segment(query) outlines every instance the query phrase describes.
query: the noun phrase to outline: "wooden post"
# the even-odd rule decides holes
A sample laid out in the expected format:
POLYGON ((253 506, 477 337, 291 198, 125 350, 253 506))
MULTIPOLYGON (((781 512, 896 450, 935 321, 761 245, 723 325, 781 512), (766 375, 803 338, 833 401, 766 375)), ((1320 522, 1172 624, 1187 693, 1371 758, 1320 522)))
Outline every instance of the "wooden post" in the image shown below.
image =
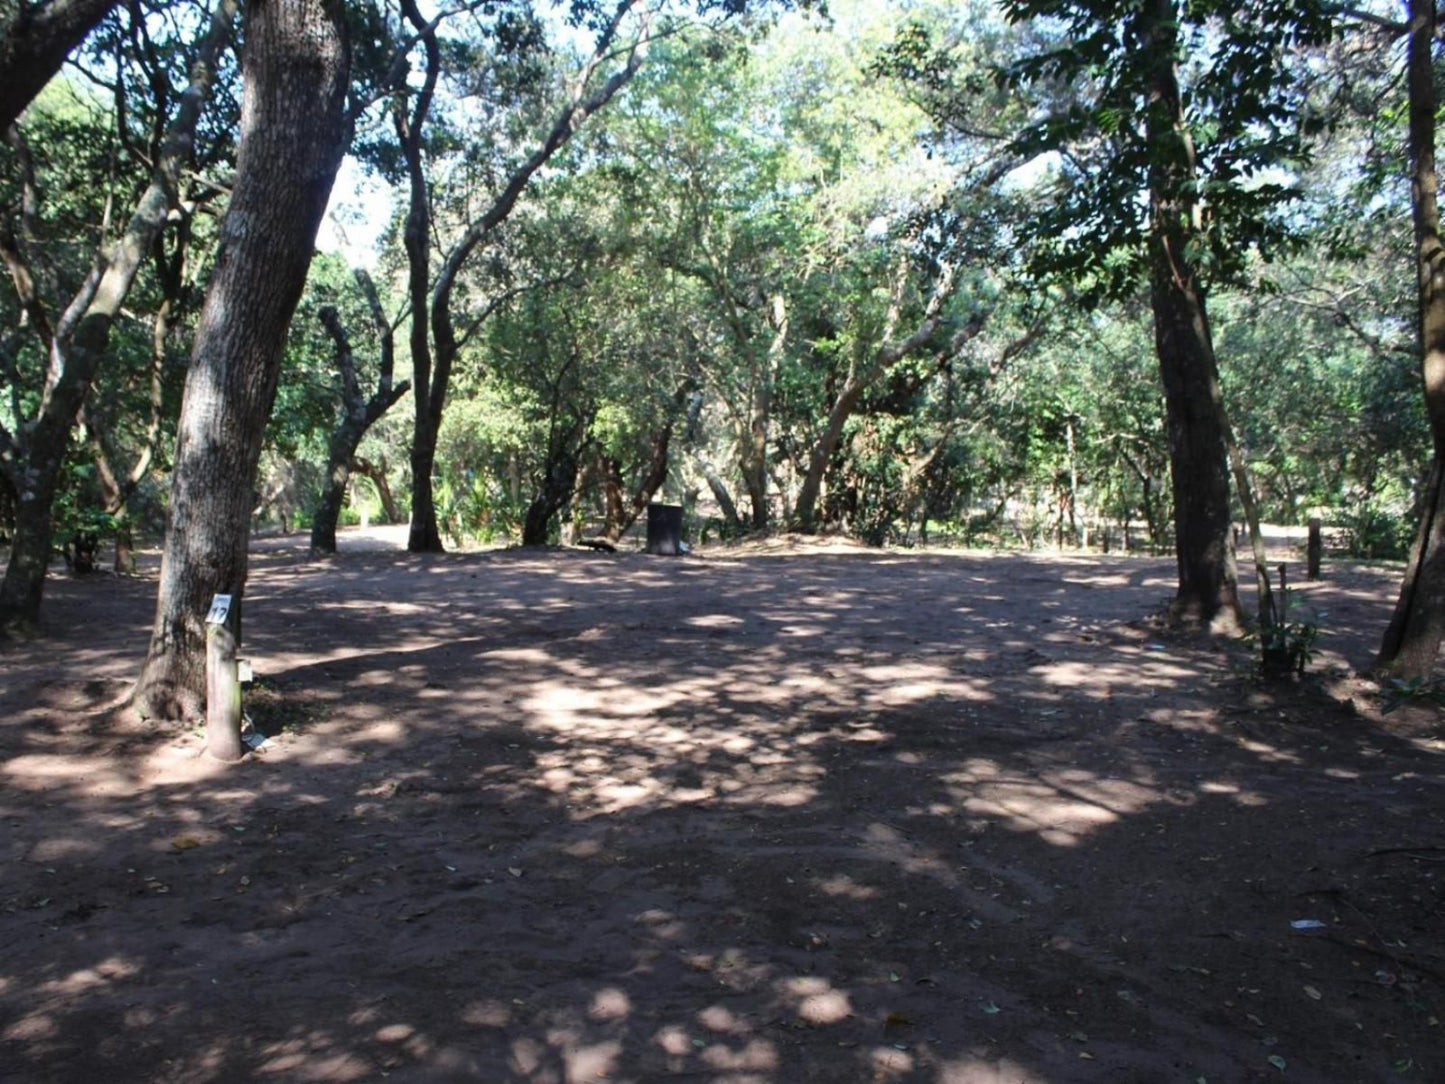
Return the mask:
POLYGON ((1313 581, 1321 579, 1322 537, 1322 524, 1320 518, 1310 518, 1309 523, 1309 531, 1307 547, 1307 579, 1313 581))
POLYGON ((236 627, 239 623, 239 606, 232 607, 232 595, 216 595, 206 620, 207 642, 207 687, 206 754, 215 759, 232 764, 242 759, 244 748, 241 738, 241 690, 236 659, 237 643, 236 627))

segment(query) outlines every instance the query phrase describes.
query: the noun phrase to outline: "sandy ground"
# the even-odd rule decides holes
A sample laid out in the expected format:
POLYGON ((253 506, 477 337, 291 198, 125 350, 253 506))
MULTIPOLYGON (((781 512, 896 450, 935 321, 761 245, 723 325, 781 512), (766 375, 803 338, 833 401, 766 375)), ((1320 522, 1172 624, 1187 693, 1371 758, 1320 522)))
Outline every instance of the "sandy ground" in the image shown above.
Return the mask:
POLYGON ((882 552, 787 543, 673 559, 563 551, 501 551, 420 559, 395 551, 395 530, 346 533, 337 559, 307 561, 301 537, 258 543, 247 605, 250 715, 272 738, 235 768, 197 758, 198 735, 137 721, 121 706, 143 653, 154 597, 153 578, 56 579, 48 588, 45 635, 0 654, 0 1079, 7 1081, 703 1081, 1158 1082, 1445 1080, 1445 733, 1433 708, 1411 707, 1382 718, 1376 688, 1360 676, 1387 617, 1398 572, 1332 564, 1299 604, 1326 612, 1322 655, 1302 682, 1260 684, 1244 651, 1169 635, 1140 620, 1171 594, 1172 561, 1140 558, 882 552))

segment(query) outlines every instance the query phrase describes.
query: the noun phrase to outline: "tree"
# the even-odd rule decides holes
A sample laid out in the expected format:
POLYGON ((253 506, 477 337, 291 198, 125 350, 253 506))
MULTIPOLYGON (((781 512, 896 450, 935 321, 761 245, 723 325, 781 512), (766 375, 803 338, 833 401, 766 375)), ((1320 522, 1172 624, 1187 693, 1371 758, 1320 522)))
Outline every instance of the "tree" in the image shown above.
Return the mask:
POLYGON ((34 5, 22 3, 0 31, 0 71, 6 74, 0 85, 0 135, 4 134, 41 90, 57 73, 66 59, 115 5, 118 0, 50 0, 34 5))
POLYGON ((1445 244, 1439 209, 1435 138, 1437 106, 1433 48, 1438 26, 1435 0, 1408 0, 1408 23, 1406 29, 1406 71, 1412 210, 1418 290, 1417 337, 1425 404, 1433 440, 1433 453, 1424 491, 1424 506, 1394 614, 1384 635, 1377 664, 1407 679, 1425 679, 1431 674, 1445 630, 1445 244))
MULTIPOLYGON (((182 171, 190 162, 198 125, 236 9, 236 0, 220 0, 196 52, 189 85, 178 103, 155 157, 149 183, 139 198, 123 233, 98 253, 90 272, 65 308, 53 320, 35 283, 42 280, 24 246, 5 241, 0 249, 31 331, 41 339, 46 358, 39 393, 32 397, 33 411, 24 419, 17 408, 14 433, 0 426, 0 464, 16 496, 16 531, 0 594, 0 630, 32 625, 38 620, 51 542, 51 511, 70 435, 107 350, 112 329, 147 254, 155 244, 179 198, 182 171)), ((17 391, 23 382, 11 349, 0 353, 7 380, 17 391)))
MULTIPOLYGON (((652 32, 650 15, 640 0, 623 0, 609 17, 599 18, 596 45, 566 90, 563 103, 541 141, 523 161, 510 167, 490 203, 478 213, 469 214, 459 236, 444 255, 434 282, 431 277, 431 248, 434 216, 426 169, 425 133, 442 67, 436 24, 427 22, 411 0, 402 0, 403 11, 423 48, 422 84, 407 95, 399 96, 394 118, 410 196, 404 232, 408 264, 408 294, 411 310, 410 340, 415 419, 412 449, 412 508, 408 549, 413 552, 439 552, 442 548, 432 481, 438 435, 452 370, 462 349, 506 291, 495 289, 480 313, 463 313, 457 303, 463 275, 474 253, 494 239, 531 180, 595 113, 604 108, 640 69, 652 32), (620 47, 618 41, 630 16, 636 15, 639 27, 631 43, 620 47), (624 58, 619 67, 601 79, 601 73, 620 51, 624 58)), ((511 21, 509 33, 535 34, 511 21)))
POLYGON ((230 593, 238 607, 244 594, 253 484, 266 421, 274 397, 289 322, 303 288, 315 238, 348 137, 345 106, 350 57, 342 6, 337 0, 255 0, 247 9, 243 110, 236 180, 221 231, 220 248, 200 322, 183 400, 155 623, 145 666, 135 694, 137 709, 151 717, 178 718, 197 715, 204 709, 204 616, 213 593, 230 593))
POLYGON ((1170 440, 1179 585, 1172 608, 1176 616, 1222 628, 1236 627, 1241 616, 1230 545, 1228 433, 1207 306, 1207 283, 1235 273, 1251 252, 1269 252, 1287 238, 1276 212, 1293 194, 1266 172, 1302 159, 1306 146, 1290 72, 1283 62, 1288 48, 1325 40, 1331 26, 1316 6, 1261 2, 1241 11, 1216 3, 1006 0, 1010 19, 1056 20, 1064 39, 1013 64, 1011 75, 1019 86, 1065 85, 1074 95, 1027 128, 1014 145, 1029 155, 1061 152, 1058 199, 1028 229, 1037 267, 1079 283, 1087 300, 1126 296, 1141 280, 1148 283, 1170 440), (1191 58, 1186 84, 1181 84, 1181 60, 1191 58))
POLYGON ((411 387, 406 381, 393 385, 394 363, 394 343, 393 326, 384 313, 373 281, 366 271, 359 269, 355 272, 355 280, 366 301, 379 349, 377 387, 369 398, 364 396, 357 374, 357 367, 350 338, 335 307, 327 305, 319 310, 318 316, 334 343, 342 391, 342 418, 330 437, 323 493, 313 516, 311 535, 311 551, 318 554, 334 553, 336 549, 336 527, 358 447, 367 432, 411 387))

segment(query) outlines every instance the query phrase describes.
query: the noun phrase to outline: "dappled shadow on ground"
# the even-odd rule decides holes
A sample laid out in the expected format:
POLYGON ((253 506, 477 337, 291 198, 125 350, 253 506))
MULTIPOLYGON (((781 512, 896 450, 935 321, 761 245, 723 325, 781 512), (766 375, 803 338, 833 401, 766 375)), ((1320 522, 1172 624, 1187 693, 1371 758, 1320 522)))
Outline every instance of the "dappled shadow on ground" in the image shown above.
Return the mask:
MULTIPOLYGON (((249 650, 264 681, 250 708, 273 737, 264 753, 230 769, 194 759, 195 736, 152 730, 115 714, 150 598, 143 583, 62 590, 55 636, 15 654, 0 692, 0 810, 7 870, 0 914, 0 1077, 19 1080, 162 1079, 649 1081, 1244 1081, 1440 1079, 1440 982, 1445 971, 1441 745, 1427 716, 1390 728, 1346 698, 1350 641, 1303 685, 1258 686, 1241 656, 1129 623, 1169 594, 1169 563, 1123 559, 852 555, 674 561, 522 552, 428 558, 363 553, 318 565, 277 547, 258 559, 247 608, 249 650), (66 607, 99 606, 110 620, 62 635, 66 607)), ((1311 588, 1334 613, 1381 621, 1390 581, 1364 576, 1311 588)))

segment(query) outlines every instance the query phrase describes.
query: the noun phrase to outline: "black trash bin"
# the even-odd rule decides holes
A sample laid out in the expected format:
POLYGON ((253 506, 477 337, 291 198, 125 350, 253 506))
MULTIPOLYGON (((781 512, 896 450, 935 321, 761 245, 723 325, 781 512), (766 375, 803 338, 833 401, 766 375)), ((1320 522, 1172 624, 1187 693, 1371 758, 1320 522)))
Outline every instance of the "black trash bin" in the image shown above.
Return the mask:
POLYGON ((682 548, 682 532, 683 506, 651 503, 648 508, 646 553, 657 555, 676 556, 684 552, 682 548))

